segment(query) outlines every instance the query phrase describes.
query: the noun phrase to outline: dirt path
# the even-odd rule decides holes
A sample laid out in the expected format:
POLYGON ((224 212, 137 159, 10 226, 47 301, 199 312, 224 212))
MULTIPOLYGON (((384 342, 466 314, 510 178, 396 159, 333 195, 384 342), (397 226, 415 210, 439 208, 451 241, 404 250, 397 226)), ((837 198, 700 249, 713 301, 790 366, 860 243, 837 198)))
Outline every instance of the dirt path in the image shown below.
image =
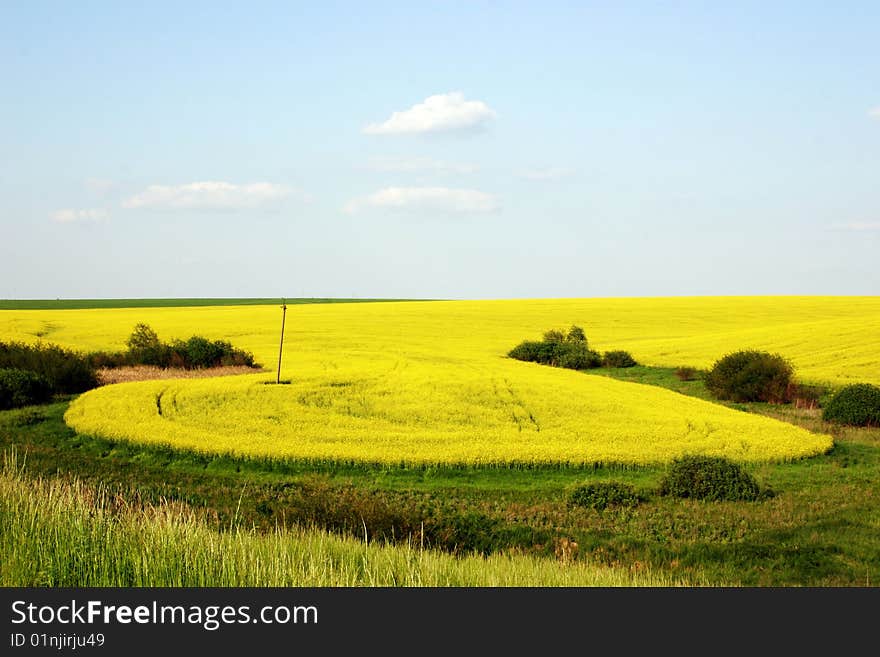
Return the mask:
POLYGON ((124 382, 162 379, 199 378, 247 374, 253 374, 268 371, 264 369, 244 366, 233 366, 199 369, 162 368, 151 366, 132 366, 116 368, 103 368, 98 370, 98 377, 101 385, 105 385, 124 382))

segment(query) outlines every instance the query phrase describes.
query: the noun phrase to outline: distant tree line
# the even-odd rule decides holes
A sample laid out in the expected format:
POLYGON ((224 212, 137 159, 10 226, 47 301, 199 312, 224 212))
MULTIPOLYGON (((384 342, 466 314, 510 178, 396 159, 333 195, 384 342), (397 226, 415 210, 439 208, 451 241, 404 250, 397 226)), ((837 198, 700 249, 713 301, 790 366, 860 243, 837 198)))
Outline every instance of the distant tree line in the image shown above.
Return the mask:
POLYGON ((127 352, 98 352, 90 355, 91 362, 98 368, 112 368, 124 366, 146 365, 164 368, 199 369, 226 366, 239 366, 256 367, 252 353, 235 347, 230 342, 223 340, 210 340, 201 336, 193 336, 185 340, 176 339, 169 343, 162 342, 155 331, 148 324, 138 323, 126 342, 127 352))

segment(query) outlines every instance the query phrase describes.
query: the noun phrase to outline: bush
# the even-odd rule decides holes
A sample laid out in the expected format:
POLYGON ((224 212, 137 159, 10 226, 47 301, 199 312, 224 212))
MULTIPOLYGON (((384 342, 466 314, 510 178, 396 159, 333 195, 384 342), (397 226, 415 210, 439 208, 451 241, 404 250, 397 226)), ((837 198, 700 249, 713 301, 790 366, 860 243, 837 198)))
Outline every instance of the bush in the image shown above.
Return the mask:
POLYGON ((750 350, 745 350, 726 355, 715 363, 704 379, 709 391, 718 398, 738 402, 758 401, 779 403, 787 401, 794 370, 793 366, 779 354, 750 350))
POLYGON ((218 340, 212 341, 201 336, 193 336, 185 341, 176 340, 169 346, 165 346, 167 367, 183 367, 187 369, 198 369, 216 367, 227 365, 245 365, 250 367, 254 366, 253 356, 248 352, 236 349, 228 341, 218 340))
POLYGON ((582 327, 573 325, 569 330, 566 336, 566 341, 568 342, 582 344, 586 347, 588 346, 586 335, 582 327))
POLYGON ((606 367, 627 368, 639 365, 629 352, 621 350, 606 351, 602 360, 602 365, 606 367))
POLYGON ((565 333, 560 330, 554 329, 545 332, 543 336, 543 341, 547 343, 561 343, 565 341, 565 333))
POLYGON ((137 323, 132 333, 126 342, 129 351, 138 352, 158 348, 161 344, 157 334, 152 328, 143 323, 137 323))
POLYGON ((555 360, 552 364, 560 367, 577 370, 595 368, 601 366, 601 357, 598 352, 588 349, 586 342, 568 342, 558 346, 556 353, 555 360))
POLYGON ((41 375, 49 384, 53 393, 65 394, 80 393, 98 386, 98 380, 95 368, 86 356, 56 345, 40 344, 32 345, 14 342, 8 343, 0 342, 0 368, 24 370, 41 375))
POLYGON ((218 364, 223 354, 223 347, 201 336, 193 336, 185 341, 176 341, 172 343, 172 348, 179 353, 183 354, 188 367, 193 368, 207 368, 218 364))
POLYGON ((128 365, 147 365, 165 368, 196 369, 223 366, 241 366, 256 367, 253 356, 250 352, 234 348, 230 342, 221 340, 212 341, 201 336, 193 336, 185 340, 176 340, 169 344, 160 341, 155 331, 145 324, 138 323, 127 341, 128 351, 116 353, 97 352, 88 356, 94 367, 118 367, 128 365))
POLYGON ((845 386, 833 395, 823 409, 823 420, 853 426, 880 426, 880 387, 870 384, 860 383, 845 386))
POLYGON ((660 484, 658 491, 659 495, 715 501, 753 501, 774 495, 770 489, 762 489, 753 477, 738 465, 723 457, 687 456, 673 461, 667 474, 660 484))
POLYGON ((508 357, 523 361, 543 363, 549 359, 545 356, 545 352, 549 355, 552 351, 553 347, 544 342, 534 341, 523 341, 508 352, 508 357))
POLYGON ((52 399, 52 389, 50 383, 42 376, 34 372, 25 370, 4 368, 0 370, 0 411, 35 404, 45 403, 52 399))
POLYGON ((137 323, 126 343, 128 350, 129 360, 134 363, 164 367, 167 359, 167 349, 160 341, 156 332, 150 327, 143 323, 137 323))
POLYGON ((589 349, 587 340, 582 328, 573 325, 567 334, 560 330, 551 330, 544 333, 544 340, 540 342, 534 341, 524 341, 508 352, 508 356, 515 359, 571 369, 586 369, 598 367, 602 364, 602 356, 597 352, 589 349))
POLYGON ((133 364, 132 360, 128 353, 124 352, 112 352, 100 351, 98 352, 92 352, 87 355, 87 359, 90 365, 97 369, 114 368, 121 367, 133 364))
POLYGON ((578 486, 569 494, 568 502, 570 506, 591 508, 601 512, 610 506, 631 507, 637 506, 643 499, 631 485, 614 482, 603 482, 578 486))
POLYGON ((515 347, 508 353, 509 357, 524 361, 535 362, 547 365, 572 369, 585 369, 599 367, 601 363, 601 357, 599 353, 588 349, 584 343, 558 342, 534 342, 526 341, 515 347))
POLYGON ((238 366, 257 367, 254 360, 252 353, 238 349, 232 349, 232 351, 224 354, 221 358, 220 364, 223 366, 238 366))

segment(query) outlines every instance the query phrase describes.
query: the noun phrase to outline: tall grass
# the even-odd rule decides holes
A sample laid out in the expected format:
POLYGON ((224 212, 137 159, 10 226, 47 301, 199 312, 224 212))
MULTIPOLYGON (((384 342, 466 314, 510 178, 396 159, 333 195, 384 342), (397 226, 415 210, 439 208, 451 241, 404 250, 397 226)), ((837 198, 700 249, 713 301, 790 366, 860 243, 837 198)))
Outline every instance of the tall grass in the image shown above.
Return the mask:
POLYGON ((519 555, 468 556, 459 558, 423 549, 416 545, 393 546, 369 544, 310 529, 280 529, 264 535, 240 526, 219 532, 194 515, 185 505, 168 502, 135 506, 101 488, 91 487, 77 480, 30 478, 24 474, 14 453, 5 453, 0 471, 0 586, 96 587, 101 586, 265 586, 363 586, 382 587, 501 586, 674 586, 695 584, 642 570, 601 567, 578 561, 562 562, 519 555))

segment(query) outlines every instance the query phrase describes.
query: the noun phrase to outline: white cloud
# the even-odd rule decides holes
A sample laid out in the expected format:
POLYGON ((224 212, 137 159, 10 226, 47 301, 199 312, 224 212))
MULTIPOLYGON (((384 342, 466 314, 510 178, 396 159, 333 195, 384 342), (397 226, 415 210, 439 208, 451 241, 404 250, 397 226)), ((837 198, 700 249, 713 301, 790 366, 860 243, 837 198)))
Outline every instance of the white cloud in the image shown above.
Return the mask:
POLYGON ((268 206, 277 203, 291 194, 291 190, 286 186, 263 182, 241 184, 213 181, 205 181, 172 186, 160 185, 152 185, 145 190, 123 201, 122 206, 129 209, 152 209, 175 210, 187 209, 208 210, 227 210, 250 209, 268 206))
POLYGON ((88 222, 98 222, 106 219, 109 215, 104 209, 60 209, 50 214, 51 219, 56 222, 61 223, 88 222))
POLYGON ((540 168, 521 171, 518 175, 522 178, 535 181, 555 180, 569 176, 575 173, 571 169, 559 167, 550 167, 548 168, 540 168))
POLYGON ((876 119, 880 120, 880 106, 872 108, 868 113, 869 115, 870 116, 876 119))
POLYGON ((445 175, 463 175, 475 173, 478 169, 477 165, 466 163, 458 163, 433 160, 426 158, 373 158, 369 163, 369 168, 375 171, 395 173, 431 173, 445 175))
POLYGON ((836 224, 831 227, 835 229, 847 231, 880 231, 880 221, 874 222, 852 222, 845 224, 836 224))
POLYGON ((482 127, 498 115, 482 101, 466 100, 461 92, 450 92, 450 93, 434 95, 406 110, 393 112, 390 118, 382 123, 370 124, 363 129, 365 134, 411 134, 460 131, 482 127))
POLYGON ((453 189, 442 187, 388 187, 362 198, 352 200, 344 206, 344 211, 354 213, 367 209, 387 209, 405 211, 421 211, 425 212, 436 211, 450 213, 484 213, 499 210, 499 204, 495 196, 475 190, 465 189, 453 189))

